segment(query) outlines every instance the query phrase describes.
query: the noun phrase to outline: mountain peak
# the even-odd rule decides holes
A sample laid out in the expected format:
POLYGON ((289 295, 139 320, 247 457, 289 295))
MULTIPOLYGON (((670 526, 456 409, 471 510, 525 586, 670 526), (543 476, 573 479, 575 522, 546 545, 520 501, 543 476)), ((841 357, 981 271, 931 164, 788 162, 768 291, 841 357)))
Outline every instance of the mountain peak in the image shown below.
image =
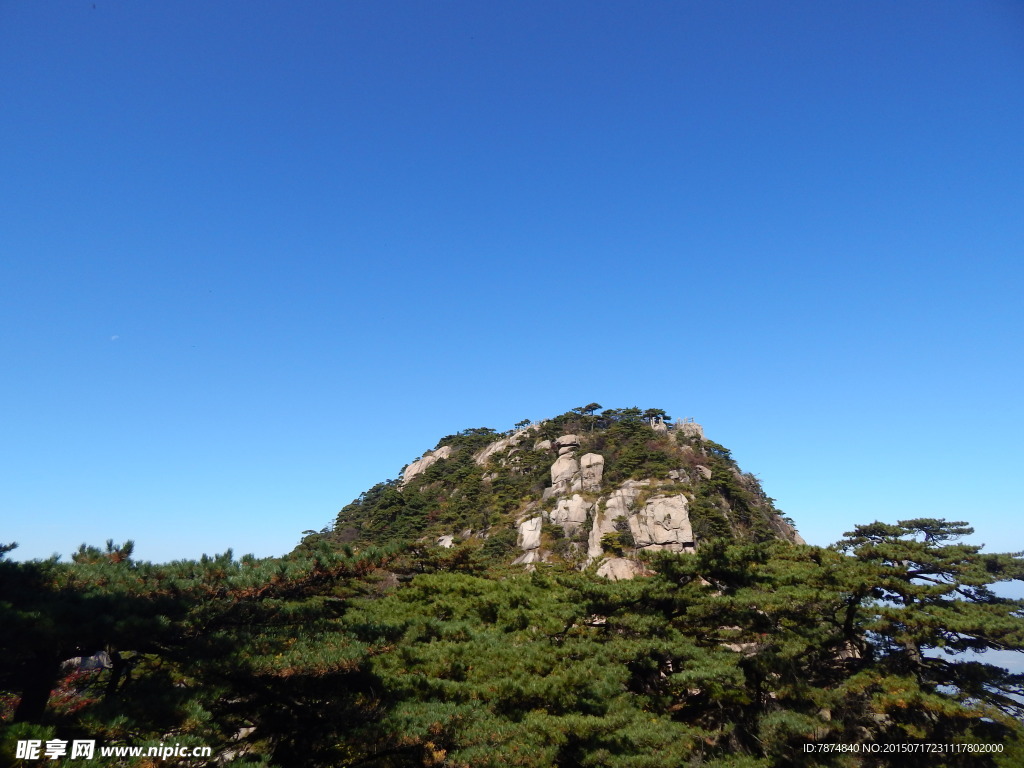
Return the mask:
POLYGON ((659 551, 691 553, 712 539, 765 541, 772 538, 802 543, 791 522, 780 514, 754 475, 741 472, 727 448, 705 438, 703 427, 692 419, 673 422, 663 409, 605 409, 593 404, 540 422, 523 421, 503 434, 489 428, 468 429, 442 438, 434 448, 405 466, 400 479, 379 483, 342 509, 329 536, 342 541, 378 544, 421 541, 448 547, 461 543, 482 547, 487 554, 531 567, 538 563, 561 563, 581 569, 595 566, 598 574, 617 579, 644 573, 643 554, 659 551))

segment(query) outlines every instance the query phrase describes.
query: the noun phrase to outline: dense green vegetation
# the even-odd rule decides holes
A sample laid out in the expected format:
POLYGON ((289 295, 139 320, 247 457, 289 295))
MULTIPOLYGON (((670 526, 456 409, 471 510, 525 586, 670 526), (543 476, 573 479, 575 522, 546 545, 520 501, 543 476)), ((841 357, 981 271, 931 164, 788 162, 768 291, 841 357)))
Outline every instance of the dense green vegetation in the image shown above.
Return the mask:
MULTIPOLYGON (((91 739, 108 746, 175 744, 212 747, 211 759, 104 758, 103 765, 403 768, 407 766, 569 768, 741 768, 915 766, 963 768, 1024 765, 1024 677, 984 661, 986 650, 1024 651, 1024 602, 999 598, 991 585, 1024 578, 1024 561, 1017 555, 984 553, 959 541, 971 531, 965 523, 923 519, 859 526, 832 548, 803 546, 752 475, 742 473, 728 450, 692 429, 665 430, 662 409, 607 409, 593 402, 535 426, 524 420, 509 434, 478 427, 447 436, 436 445, 448 454, 408 480, 379 483, 341 510, 334 526, 308 534, 289 556, 264 559, 223 555, 159 565, 134 560, 132 543, 84 546, 67 561, 12 562, 0 554, 0 765, 29 765, 14 757, 18 740, 91 739), (609 555, 643 558, 646 577, 617 582, 598 577, 587 555, 587 529, 544 522, 539 532, 546 559, 529 572, 510 563, 518 553, 516 520, 541 508, 558 447, 544 444, 574 434, 580 453, 597 452, 605 459, 602 493, 633 480, 637 506, 653 494, 685 494, 697 545, 696 553, 640 553, 626 516, 611 521, 600 542, 609 555), (958 745, 959 752, 853 752, 853 745, 924 745, 958 745), (103 652, 106 664, 97 669, 66 661, 103 652), (454 537, 451 549, 434 545, 440 534, 454 537)), ((585 493, 600 511, 607 496, 585 493)))
POLYGON ((451 549, 333 550, 325 544, 280 560, 220 557, 162 565, 134 562, 128 547, 84 548, 71 563, 0 561, 0 686, 4 704, 0 756, 10 763, 17 738, 93 738, 104 744, 182 743, 212 746, 222 762, 188 759, 182 765, 371 766, 799 766, 1020 766, 1024 680, 966 651, 1024 648, 1024 604, 994 596, 991 584, 1024 577, 1022 560, 956 543, 970 529, 961 523, 914 520, 861 526, 832 549, 768 542, 716 540, 691 555, 663 554, 649 562, 654 576, 614 583, 566 567, 545 565, 532 574, 494 564, 476 539, 451 549), (1002 754, 892 754, 807 753, 804 744, 926 743, 1001 745, 1002 754), (61 660, 101 650, 116 660, 112 669, 83 673, 59 669, 61 660))

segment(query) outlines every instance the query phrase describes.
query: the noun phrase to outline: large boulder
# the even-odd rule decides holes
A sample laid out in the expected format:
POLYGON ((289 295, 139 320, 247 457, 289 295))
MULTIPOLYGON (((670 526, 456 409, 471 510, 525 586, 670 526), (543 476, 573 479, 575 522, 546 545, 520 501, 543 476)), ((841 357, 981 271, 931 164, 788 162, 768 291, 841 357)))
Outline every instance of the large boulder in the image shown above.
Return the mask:
POLYGON ((695 544, 691 525, 688 514, 688 505, 685 496, 678 494, 673 496, 660 496, 649 499, 642 510, 630 516, 629 520, 630 530, 637 548, 650 550, 693 551, 695 544))
POLYGON ((580 471, 580 465, 576 458, 571 455, 559 456, 550 469, 553 495, 560 495, 568 491, 574 477, 580 471))
POLYGON ((580 443, 580 439, 578 435, 572 434, 567 434, 559 437, 555 440, 555 444, 560 451, 565 448, 575 449, 579 447, 580 443))
POLYGON ((438 461, 444 459, 450 458, 452 454, 452 450, 451 446, 445 445, 433 452, 429 452, 419 459, 409 464, 404 471, 402 478, 402 485, 407 484, 412 478, 421 473, 438 461))

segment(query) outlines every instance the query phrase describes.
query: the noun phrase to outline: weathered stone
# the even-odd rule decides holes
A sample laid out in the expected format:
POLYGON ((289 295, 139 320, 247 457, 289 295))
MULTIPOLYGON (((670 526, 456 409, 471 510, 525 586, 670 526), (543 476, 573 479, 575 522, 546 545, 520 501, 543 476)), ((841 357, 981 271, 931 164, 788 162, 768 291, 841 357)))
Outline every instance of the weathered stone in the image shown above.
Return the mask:
POLYGON ((559 448, 566 447, 578 447, 580 444, 580 439, 578 435, 572 434, 568 434, 560 436, 556 439, 555 443, 559 448))
POLYGON ((606 510, 613 520, 618 517, 628 517, 633 504, 643 487, 650 484, 646 481, 628 480, 622 486, 611 494, 606 505, 606 510))
MULTIPOLYGON (((544 554, 538 549, 534 549, 526 552, 514 560, 512 564, 522 564, 530 566, 531 564, 544 561, 544 554)), ((527 569, 532 571, 532 567, 527 569)))
POLYGON ((679 494, 674 496, 666 497, 662 496, 649 499, 642 510, 630 516, 629 520, 630 528, 635 544, 638 548, 654 550, 663 549, 674 551, 692 551, 694 547, 694 539, 685 496, 679 494))
POLYGON ((438 461, 444 459, 450 458, 452 454, 452 447, 445 445, 433 452, 429 452, 419 459, 409 464, 404 471, 402 479, 402 485, 406 484, 415 476, 421 473, 438 461))
POLYGON ((437 543, 439 547, 446 548, 452 548, 454 545, 454 537, 451 535, 443 535, 437 539, 437 543))
POLYGON ((573 534, 586 521, 588 513, 594 504, 586 501, 578 494, 574 494, 571 499, 561 498, 556 507, 549 515, 551 522, 562 526, 567 534, 573 534))
POLYGON ((703 426, 692 421, 679 421, 675 423, 674 432, 679 435, 684 437, 695 438, 702 440, 704 439, 703 426))
POLYGON ((552 449, 552 440, 543 440, 535 443, 534 448, 535 451, 548 451, 552 449))
POLYGON ((574 453, 577 447, 571 446, 563 446, 558 449, 559 456, 562 456, 574 453))
POLYGON ((619 518, 628 518, 633 504, 646 481, 632 481, 627 481, 618 489, 612 492, 605 504, 604 510, 595 515, 594 521, 588 541, 588 556, 591 561, 603 555, 604 551, 600 541, 605 534, 616 532, 615 521, 619 518))
POLYGON ((540 544, 541 533, 543 518, 538 516, 521 522, 518 527, 519 533, 519 537, 518 544, 520 548, 527 551, 538 549, 540 544))
POLYGON ((631 579, 637 576, 647 573, 641 564, 634 560, 626 558, 610 558, 601 564, 597 571, 597 575, 614 581, 631 579))
POLYGON ((605 553, 601 544, 602 537, 607 534, 615 532, 614 518, 605 511, 596 515, 592 526, 588 540, 588 557, 590 561, 600 557, 605 553))
POLYGON ((568 485, 580 468, 579 462, 572 456, 560 456, 553 464, 551 468, 551 477, 552 487, 557 487, 561 484, 568 485))
POLYGON ((711 479, 712 473, 711 469, 709 467, 702 465, 697 465, 696 470, 706 479, 711 479))
POLYGON ((774 515, 769 522, 773 530, 782 538, 798 545, 805 545, 806 543, 794 527, 779 515, 774 515))
POLYGON ((474 455, 474 460, 478 465, 482 466, 486 464, 494 454, 501 452, 516 445, 525 437, 539 428, 539 424, 534 424, 518 430, 513 434, 489 444, 474 455))
POLYGON ((582 475, 581 479, 582 491, 595 492, 600 491, 604 464, 604 460, 603 456, 593 453, 589 453, 582 456, 579 461, 582 475))

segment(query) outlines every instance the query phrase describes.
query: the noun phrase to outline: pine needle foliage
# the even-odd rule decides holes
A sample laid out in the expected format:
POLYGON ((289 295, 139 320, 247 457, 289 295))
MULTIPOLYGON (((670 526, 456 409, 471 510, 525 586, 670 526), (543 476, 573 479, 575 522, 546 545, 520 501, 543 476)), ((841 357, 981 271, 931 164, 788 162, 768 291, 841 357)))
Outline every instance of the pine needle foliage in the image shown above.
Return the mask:
POLYGON ((1024 603, 997 597, 993 585, 1024 577, 1024 564, 1018 555, 990 554, 958 541, 970 528, 938 519, 860 526, 832 548, 718 539, 692 554, 663 553, 649 562, 653 576, 615 583, 563 567, 543 566, 532 574, 501 567, 471 541, 450 549, 337 551, 326 545, 301 557, 260 560, 223 555, 161 565, 136 562, 101 549, 73 561, 0 562, 0 631, 7 651, 0 666, 0 689, 17 702, 6 710, 0 745, 18 738, 91 738, 108 745, 169 742, 214 746, 215 756, 205 765, 318 766, 482 766, 670 768, 681 765, 770 767, 809 766, 1016 766, 1022 758, 1024 679, 984 660, 986 650, 1024 651, 1024 603), (894 753, 807 752, 807 745, 902 744, 1000 745, 1001 752, 894 753), (61 660, 103 649, 115 662, 91 674, 60 669, 61 660))
MULTIPOLYGON (((593 402, 537 425, 522 421, 512 433, 477 427, 442 438, 446 456, 407 481, 380 482, 341 510, 333 526, 306 535, 290 556, 261 559, 224 554, 158 565, 134 560, 134 542, 83 545, 70 560, 12 562, 5 557, 14 545, 0 546, 0 765, 10 763, 17 739, 94 739, 106 746, 170 743, 213 747, 211 759, 179 761, 193 768, 235 765, 253 768, 406 768, 411 766, 561 768, 879 768, 1007 768, 1024 764, 1024 677, 992 662, 989 653, 1024 652, 1024 602, 998 596, 999 583, 1024 580, 1022 554, 990 554, 961 540, 972 532, 967 523, 923 518, 858 526, 831 548, 801 546, 755 476, 742 473, 729 450, 691 430, 666 431, 663 409, 607 409, 593 402), (611 490, 632 479, 636 506, 659 494, 685 494, 697 552, 642 555, 648 577, 616 582, 598 578, 582 559, 588 530, 542 525, 541 544, 556 555, 529 572, 516 565, 518 520, 538 514, 559 447, 544 441, 565 440, 604 457, 604 487, 611 490), (957 746, 945 751, 856 752, 841 745, 931 745, 957 746), (450 549, 434 545, 439 535, 452 536, 450 549)), ((620 517, 603 541, 615 554, 636 554, 629 519, 620 517)))

